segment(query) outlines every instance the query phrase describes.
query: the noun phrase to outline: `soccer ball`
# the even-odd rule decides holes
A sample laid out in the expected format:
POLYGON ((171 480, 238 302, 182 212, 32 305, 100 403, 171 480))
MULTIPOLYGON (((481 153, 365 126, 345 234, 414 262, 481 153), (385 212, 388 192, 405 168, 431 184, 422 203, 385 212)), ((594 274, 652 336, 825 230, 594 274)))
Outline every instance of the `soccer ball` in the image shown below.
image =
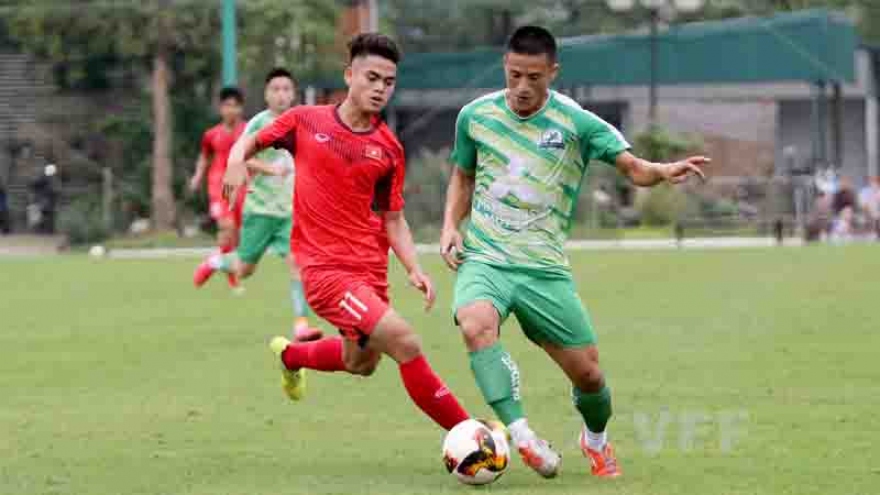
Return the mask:
POLYGON ((103 258, 106 254, 106 249, 101 245, 93 245, 89 251, 89 255, 94 258, 103 258))
POLYGON ((447 470, 455 475, 460 482, 471 485, 482 485, 491 483, 497 479, 506 471, 510 458, 509 445, 506 428, 499 422, 470 419, 460 423, 447 433, 443 443, 443 459, 447 470))

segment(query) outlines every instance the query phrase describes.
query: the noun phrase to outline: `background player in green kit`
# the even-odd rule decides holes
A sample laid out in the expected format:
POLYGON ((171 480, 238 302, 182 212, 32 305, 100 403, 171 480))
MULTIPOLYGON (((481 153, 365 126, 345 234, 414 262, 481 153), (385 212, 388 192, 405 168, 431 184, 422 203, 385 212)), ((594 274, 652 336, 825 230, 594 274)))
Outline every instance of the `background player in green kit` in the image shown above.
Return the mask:
MULTIPOLYGON (((247 278, 255 272, 258 262, 266 251, 271 251, 287 260, 291 275, 291 294, 295 315, 294 333, 297 340, 310 340, 321 337, 308 324, 309 309, 305 300, 298 268, 289 250, 292 221, 292 205, 294 174, 294 160, 287 150, 267 149, 246 163, 251 176, 245 201, 240 241, 236 251, 223 255, 211 255, 195 271, 194 282, 197 287, 203 285, 216 270, 236 274, 240 278, 247 278)), ((275 118, 293 105, 296 92, 296 83, 290 72, 281 68, 275 68, 266 76, 265 97, 268 108, 255 116, 248 122, 243 134, 253 134, 272 123, 275 118)))
POLYGON ((460 110, 457 121, 455 145, 450 160, 455 164, 448 190, 440 252, 451 268, 458 271, 454 300, 454 316, 462 331, 475 378, 487 402, 506 425, 525 463, 545 477, 557 475, 561 457, 529 428, 521 401, 518 371, 509 354, 505 352, 498 341, 500 326, 511 312, 515 315, 527 337, 545 350, 571 380, 573 403, 585 422, 580 438, 581 448, 595 476, 614 477, 621 473, 605 432, 611 413, 611 396, 598 363, 596 339, 586 310, 577 294, 563 246, 568 233, 584 175, 595 160, 611 164, 638 186, 682 182, 692 175, 704 176, 700 168, 710 160, 696 156, 677 163, 650 163, 629 153, 629 144, 616 129, 565 96, 549 89, 558 71, 555 39, 544 28, 527 26, 519 29, 510 38, 504 60, 507 89, 477 99, 460 110), (459 225, 469 214, 470 222, 464 238, 459 231, 459 225))

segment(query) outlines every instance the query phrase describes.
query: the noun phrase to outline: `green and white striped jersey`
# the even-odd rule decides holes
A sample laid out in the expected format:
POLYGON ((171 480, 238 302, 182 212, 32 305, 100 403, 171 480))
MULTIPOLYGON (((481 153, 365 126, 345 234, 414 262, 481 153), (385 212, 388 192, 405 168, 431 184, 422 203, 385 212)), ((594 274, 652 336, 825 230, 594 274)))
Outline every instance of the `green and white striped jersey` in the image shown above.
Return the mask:
MULTIPOLYGON (((255 155, 255 158, 270 164, 280 165, 292 171, 287 176, 271 176, 257 173, 250 182, 244 208, 244 214, 257 214, 278 217, 291 217, 293 208, 294 162, 293 158, 287 150, 268 148, 255 155)), ((264 110, 256 115, 248 122, 244 134, 253 134, 272 123, 276 117, 268 110, 264 110)))
POLYGON ((452 162, 469 173, 475 174, 475 189, 469 227, 465 236, 465 258, 500 266, 568 272, 571 268, 562 247, 569 232, 583 178, 594 159, 613 164, 618 155, 631 147, 618 130, 564 95, 552 90, 543 108, 528 118, 520 118, 508 106, 504 90, 477 99, 464 107, 458 115, 454 148, 451 157, 452 162))

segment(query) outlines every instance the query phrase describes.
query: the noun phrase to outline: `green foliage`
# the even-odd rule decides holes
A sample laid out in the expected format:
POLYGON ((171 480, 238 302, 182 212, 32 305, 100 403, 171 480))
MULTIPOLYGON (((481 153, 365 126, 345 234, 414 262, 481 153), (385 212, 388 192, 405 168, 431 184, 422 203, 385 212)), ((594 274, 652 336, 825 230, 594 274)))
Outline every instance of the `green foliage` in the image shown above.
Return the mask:
POLYGON ((212 61, 211 52, 216 52, 219 17, 213 10, 193 2, 179 3, 170 8, 162 6, 163 2, 152 0, 137 2, 96 2, 92 0, 76 0, 52 5, 41 2, 16 2, 19 8, 11 9, 6 21, 10 35, 23 48, 54 63, 61 86, 78 86, 85 80, 106 82, 107 75, 117 68, 132 70, 145 67, 151 62, 151 56, 159 46, 168 47, 174 52, 187 53, 186 63, 178 63, 176 67, 184 76, 201 74, 212 61))
POLYGON ((679 159, 685 154, 699 149, 702 147, 700 142, 697 138, 688 136, 674 134, 659 126, 653 126, 652 128, 637 135, 633 138, 634 150, 639 156, 656 161, 666 161, 679 159))
POLYGON ((687 206, 687 197, 682 191, 668 184, 661 184, 645 192, 637 202, 636 206, 640 214, 642 223, 649 226, 664 226, 672 224, 680 218, 686 210, 687 206))
POLYGON ((109 236, 109 232, 103 222, 100 203, 92 197, 85 197, 75 201, 61 212, 58 221, 59 231, 66 236, 70 245, 85 245, 103 241, 109 236))
POLYGON ((337 75, 344 65, 342 57, 335 52, 336 21, 338 9, 334 2, 315 0, 252 0, 238 3, 239 35, 238 44, 241 73, 253 87, 262 87, 264 75, 274 66, 282 66, 293 72, 300 81, 321 79, 337 75))
POLYGON ((451 166, 448 162, 449 150, 445 149, 435 152, 425 149, 419 157, 409 161, 405 192, 407 218, 416 231, 431 227, 435 229, 442 224, 445 201, 445 196, 451 166))

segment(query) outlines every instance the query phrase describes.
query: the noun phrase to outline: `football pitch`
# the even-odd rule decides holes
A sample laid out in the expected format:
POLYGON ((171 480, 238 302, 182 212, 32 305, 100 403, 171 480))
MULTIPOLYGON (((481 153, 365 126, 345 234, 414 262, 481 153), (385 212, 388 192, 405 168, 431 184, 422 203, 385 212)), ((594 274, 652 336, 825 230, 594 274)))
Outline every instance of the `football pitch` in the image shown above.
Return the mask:
MULTIPOLYGON (((503 328, 503 341, 520 366, 525 406, 533 427, 564 453, 563 472, 556 480, 542 480, 514 457, 508 472, 494 485, 476 489, 462 485, 446 473, 440 458, 441 431, 420 414, 405 395, 394 364, 386 360, 372 378, 311 373, 305 401, 291 404, 282 394, 275 362, 265 345, 273 334, 286 333, 291 321, 285 270, 279 261, 268 258, 240 298, 231 295, 220 277, 198 292, 189 281, 196 260, 99 261, 76 255, 34 260, 0 260, 0 494, 132 495, 427 494, 490 492, 505 494, 737 495, 741 494, 870 495, 880 491, 880 395, 880 246, 710 251, 628 252, 574 252, 574 276, 599 332, 602 361, 614 394, 615 415, 609 427, 625 476, 611 481, 592 479, 576 445, 579 420, 570 402, 568 385, 549 359, 530 346, 511 321, 503 328)), ((419 293, 407 287, 400 269, 392 267, 392 300, 422 335, 429 360, 475 416, 490 417, 473 381, 465 350, 449 315, 453 279, 435 256, 422 257, 440 292, 434 312, 423 314, 419 293)))

